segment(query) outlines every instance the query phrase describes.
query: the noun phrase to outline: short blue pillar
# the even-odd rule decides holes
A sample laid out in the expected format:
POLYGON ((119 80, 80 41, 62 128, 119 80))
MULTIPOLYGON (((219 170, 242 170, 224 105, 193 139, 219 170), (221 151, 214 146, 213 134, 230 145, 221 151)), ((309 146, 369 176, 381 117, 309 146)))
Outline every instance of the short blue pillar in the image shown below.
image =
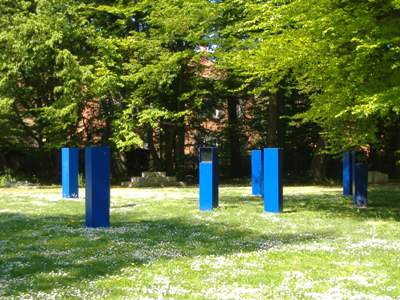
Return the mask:
POLYGON ((282 170, 283 162, 283 150, 278 148, 264 148, 264 177, 264 211, 267 212, 278 213, 282 212, 283 206, 282 170))
POLYGON ((62 198, 79 198, 78 183, 78 177, 79 167, 78 169, 79 161, 79 148, 62 148, 61 151, 62 170, 61 174, 62 180, 62 198))
POLYGON ((257 196, 262 196, 263 194, 263 150, 252 150, 251 153, 251 161, 252 183, 252 195, 257 196))
POLYGON ((368 167, 366 164, 362 163, 355 163, 354 168, 354 185, 353 204, 360 207, 364 207, 367 206, 368 183, 368 167))
POLYGON ((349 151, 345 152, 344 151, 342 165, 343 195, 346 196, 351 196, 353 193, 353 187, 352 189, 353 181, 353 152, 349 151))
POLYGON ((356 176, 355 172, 355 168, 357 161, 357 157, 359 157, 359 153, 354 151, 355 152, 352 152, 351 160, 351 164, 352 180, 352 191, 353 199, 354 201, 355 189, 355 176, 356 176))
POLYGON ((218 207, 219 202, 218 187, 218 162, 217 149, 213 147, 206 147, 200 148, 199 163, 199 175, 200 205, 200 211, 209 211, 213 209, 218 207))
POLYGON ((89 147, 85 149, 85 181, 86 187, 85 191, 86 195, 86 227, 109 227, 110 225, 109 218, 110 220, 110 151, 109 147, 89 147))

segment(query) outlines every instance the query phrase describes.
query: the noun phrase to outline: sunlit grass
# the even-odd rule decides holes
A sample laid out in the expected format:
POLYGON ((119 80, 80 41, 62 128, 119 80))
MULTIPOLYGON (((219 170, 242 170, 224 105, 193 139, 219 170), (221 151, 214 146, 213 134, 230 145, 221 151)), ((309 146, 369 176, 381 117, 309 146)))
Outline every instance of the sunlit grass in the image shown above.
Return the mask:
POLYGON ((113 189, 111 205, 111 229, 84 229, 84 200, 61 200, 59 188, 39 189, 0 189, 0 299, 29 298, 43 299, 66 298, 102 299, 106 298, 147 299, 334 299, 377 299, 398 299, 400 295, 400 187, 371 188, 369 209, 352 208, 351 200, 341 197, 341 188, 311 187, 290 187, 285 189, 285 211, 279 215, 264 214, 262 199, 251 197, 249 187, 221 187, 220 208, 212 212, 202 213, 198 211, 198 192, 196 188, 136 189, 113 189))

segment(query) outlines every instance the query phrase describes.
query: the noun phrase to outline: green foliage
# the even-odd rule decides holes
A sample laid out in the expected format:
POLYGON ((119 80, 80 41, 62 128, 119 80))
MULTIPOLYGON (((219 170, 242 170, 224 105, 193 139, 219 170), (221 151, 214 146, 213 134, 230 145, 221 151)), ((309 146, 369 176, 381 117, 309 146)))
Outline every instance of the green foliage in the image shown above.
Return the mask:
POLYGON ((83 174, 81 172, 78 176, 78 186, 82 188, 85 187, 85 178, 83 174))
MULTIPOLYGON (((41 147, 45 145, 53 147, 68 143, 67 137, 76 127, 80 115, 80 111, 88 93, 86 87, 90 78, 90 68, 84 58, 84 54, 88 45, 86 41, 92 37, 94 32, 78 14, 79 7, 72 1, 34 1, 31 5, 16 9, 9 8, 8 15, 2 15, 2 21, 11 16, 8 26, 0 28, 0 97, 2 105, 8 102, 12 109, 8 112, 10 127, 18 129, 16 137, 21 137, 28 146, 35 145, 41 147)), ((6 139, 11 138, 7 135, 2 137, 6 139)))
POLYGON ((236 1, 225 1, 225 6, 237 5, 241 12, 236 19, 226 26, 223 32, 235 40, 227 45, 231 47, 227 53, 224 47, 221 52, 222 64, 235 70, 239 76, 245 78, 243 88, 251 88, 256 96, 265 92, 275 93, 281 86, 283 79, 289 76, 295 80, 295 89, 311 100, 311 107, 308 111, 297 116, 299 122, 314 122, 322 128, 321 133, 326 140, 328 149, 335 152, 348 148, 358 148, 369 143, 377 143, 379 122, 391 115, 399 113, 399 86, 400 72, 398 67, 400 27, 395 25, 400 10, 397 1, 341 1, 333 0, 313 1, 296 0, 292 1, 271 1, 260 3, 256 1, 247 1, 243 3, 236 1))
POLYGON ((5 174, 0 175, 0 187, 8 187, 12 185, 17 182, 17 181, 13 175, 12 175, 10 170, 7 170, 3 173, 5 174))
MULTIPOLYGON (((194 112, 206 101, 209 93, 204 87, 208 81, 198 75, 202 65, 198 65, 201 54, 196 50, 198 45, 204 43, 203 38, 208 29, 208 22, 214 13, 210 3, 205 0, 189 1, 184 1, 140 1, 134 4, 127 4, 125 11, 131 6, 131 11, 141 11, 135 18, 136 22, 140 22, 139 30, 131 30, 120 39, 120 44, 127 55, 128 60, 123 63, 123 74, 121 78, 126 89, 130 91, 128 95, 122 102, 121 110, 117 113, 114 122, 115 130, 113 140, 119 149, 128 149, 143 144, 143 129, 148 127, 159 128, 166 124, 176 127, 187 125, 194 112)), ((126 16, 115 11, 115 7, 111 8, 103 5, 101 9, 117 18, 122 15, 125 19, 126 16)), ((124 32, 128 31, 130 24, 121 22, 127 27, 124 32)))
POLYGON ((201 122, 210 119, 210 112, 217 107, 224 107, 225 100, 232 96, 244 101, 253 101, 253 120, 225 126, 237 126, 242 131, 245 123, 265 131, 266 126, 265 113, 270 105, 270 96, 282 93, 293 103, 300 100, 307 109, 287 108, 295 126, 307 124, 312 132, 307 136, 314 136, 315 127, 326 141, 327 151, 336 152, 349 148, 359 149, 366 145, 380 142, 381 123, 397 124, 400 110, 400 66, 398 60, 400 53, 400 28, 397 24, 400 6, 398 1, 383 0, 365 1, 332 0, 244 1, 234 0, 216 1, 200 0, 152 1, 148 0, 126 1, 19 0, 0 3, 0 142, 11 147, 22 146, 48 148, 80 144, 104 142, 123 150, 141 147, 153 136, 147 134, 150 128, 159 135, 159 140, 178 139, 178 131, 196 130, 201 133, 201 122), (81 127, 85 120, 88 106, 95 101, 99 107, 98 126, 91 137, 80 136, 81 127), (207 48, 216 50, 208 52, 200 50, 207 48))

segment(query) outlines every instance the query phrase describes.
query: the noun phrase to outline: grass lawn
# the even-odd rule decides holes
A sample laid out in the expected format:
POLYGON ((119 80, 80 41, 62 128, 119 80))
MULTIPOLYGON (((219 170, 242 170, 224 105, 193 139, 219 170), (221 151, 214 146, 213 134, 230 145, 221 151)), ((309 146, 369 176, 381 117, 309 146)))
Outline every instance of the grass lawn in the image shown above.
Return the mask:
POLYGON ((60 200, 60 188, 38 189, 0 189, 0 298, 69 299, 320 299, 400 299, 400 187, 371 188, 369 195, 370 208, 359 210, 351 207, 350 200, 341 197, 341 189, 325 187, 285 187, 284 213, 277 215, 263 213, 262 199, 250 197, 250 187, 220 187, 220 208, 211 213, 199 213, 198 208, 198 192, 196 188, 136 189, 112 189, 110 229, 84 229, 84 200, 60 200))

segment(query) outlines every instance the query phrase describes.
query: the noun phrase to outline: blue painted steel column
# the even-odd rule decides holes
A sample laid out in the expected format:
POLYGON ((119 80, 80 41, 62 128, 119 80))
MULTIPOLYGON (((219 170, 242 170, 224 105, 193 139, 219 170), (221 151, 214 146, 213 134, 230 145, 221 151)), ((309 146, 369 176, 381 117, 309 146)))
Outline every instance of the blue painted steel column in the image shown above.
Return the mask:
POLYGON ((263 150, 252 150, 251 153, 251 159, 252 181, 252 195, 257 196, 262 196, 263 194, 263 150))
POLYGON ((264 148, 264 177, 264 211, 267 212, 278 213, 282 212, 283 206, 282 174, 283 158, 283 153, 282 149, 276 148, 264 148))
POLYGON ((353 193, 353 152, 349 151, 345 152, 344 151, 343 158, 342 174, 343 184, 343 195, 346 196, 351 196, 353 193))
POLYGON ((354 170, 354 184, 355 188, 353 198, 353 204, 360 207, 364 207, 367 206, 368 183, 368 167, 366 164, 362 163, 355 163, 354 170))
POLYGON ((89 147, 85 149, 85 179, 86 187, 85 191, 86 195, 86 227, 110 227, 109 217, 110 219, 110 151, 109 147, 89 147))
POLYGON ((79 148, 61 148, 62 166, 62 198, 78 198, 79 196, 78 186, 79 158, 79 148))
POLYGON ((218 207, 219 203, 218 186, 218 162, 217 149, 213 147, 206 147, 204 148, 200 148, 199 165, 199 181, 200 199, 199 203, 201 211, 209 211, 213 209, 218 207))

